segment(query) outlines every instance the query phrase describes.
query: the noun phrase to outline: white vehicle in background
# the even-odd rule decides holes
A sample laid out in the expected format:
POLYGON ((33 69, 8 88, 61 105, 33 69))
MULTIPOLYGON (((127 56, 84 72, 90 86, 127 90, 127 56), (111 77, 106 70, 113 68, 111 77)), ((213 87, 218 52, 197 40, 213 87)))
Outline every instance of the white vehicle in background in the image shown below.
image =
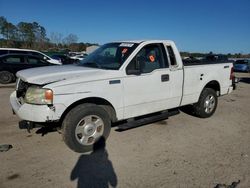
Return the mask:
POLYGON ((111 127, 111 123, 123 120, 130 120, 125 124, 119 125, 119 128, 124 129, 135 126, 139 123, 140 118, 145 118, 149 114, 157 114, 157 118, 167 117, 178 113, 178 108, 182 106, 189 105, 196 116, 203 118, 207 118, 213 115, 216 109, 219 96, 225 95, 231 93, 234 88, 233 64, 229 62, 219 63, 215 62, 209 63, 195 63, 183 64, 180 54, 174 42, 166 40, 146 40, 144 41, 135 41, 113 42, 104 45, 92 53, 77 65, 45 67, 21 71, 16 74, 18 78, 16 91, 11 94, 10 101, 13 110, 20 118, 29 122, 62 122, 62 133, 65 143, 73 150, 77 152, 84 152, 91 151, 94 145, 101 139, 106 139, 109 135, 111 127))
POLYGON ((27 54, 37 56, 53 64, 59 65, 63 64, 58 60, 54 59, 43 53, 35 50, 27 49, 11 48, 0 48, 0 56, 3 55, 12 53, 16 54, 20 53, 23 54, 27 54))
POLYGON ((79 60, 80 61, 87 57, 89 55, 87 53, 83 52, 69 52, 69 57, 72 59, 79 60))
POLYGON ((85 54, 80 54, 82 55, 77 55, 69 57, 72 59, 79 60, 80 61, 87 57, 87 55, 85 54))

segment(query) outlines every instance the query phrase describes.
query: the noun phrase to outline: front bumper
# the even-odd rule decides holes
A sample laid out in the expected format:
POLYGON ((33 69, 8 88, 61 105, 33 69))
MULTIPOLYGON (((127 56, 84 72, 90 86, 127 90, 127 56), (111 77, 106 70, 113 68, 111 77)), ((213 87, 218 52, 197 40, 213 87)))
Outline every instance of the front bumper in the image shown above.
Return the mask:
POLYGON ((60 104, 55 105, 50 107, 46 105, 38 105, 26 104, 28 103, 21 104, 16 97, 16 92, 13 92, 10 97, 10 103, 14 112, 17 116, 23 120, 35 122, 45 122, 56 121, 60 119, 60 114, 57 113, 57 109, 65 109, 64 105, 60 104))

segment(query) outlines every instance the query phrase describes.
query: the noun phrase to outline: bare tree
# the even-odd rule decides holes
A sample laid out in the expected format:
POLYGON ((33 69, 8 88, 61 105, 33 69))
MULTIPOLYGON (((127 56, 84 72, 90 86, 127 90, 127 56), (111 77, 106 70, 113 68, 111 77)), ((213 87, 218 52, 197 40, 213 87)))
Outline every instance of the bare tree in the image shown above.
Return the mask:
POLYGON ((70 33, 72 34, 70 34, 66 37, 63 39, 63 43, 67 45, 74 44, 72 43, 77 43, 78 39, 77 35, 70 33))
POLYGON ((49 38, 51 42, 56 44, 57 45, 61 43, 62 43, 63 38, 63 34, 56 32, 51 32, 50 34, 50 38, 49 38))

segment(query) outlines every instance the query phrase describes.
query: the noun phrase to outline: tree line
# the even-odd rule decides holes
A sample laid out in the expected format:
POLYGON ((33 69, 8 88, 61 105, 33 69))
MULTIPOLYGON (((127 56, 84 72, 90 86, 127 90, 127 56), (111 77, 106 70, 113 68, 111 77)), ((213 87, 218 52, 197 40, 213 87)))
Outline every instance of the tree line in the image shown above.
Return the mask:
POLYGON ((85 51, 87 46, 93 45, 94 44, 79 42, 78 44, 78 39, 77 35, 71 33, 65 37, 60 33, 52 32, 48 38, 47 34, 46 29, 41 25, 37 22, 20 22, 16 25, 10 22, 4 17, 0 15, 0 37, 0 47, 19 48, 23 48, 34 49, 43 51, 45 50, 56 51, 60 50, 81 51, 85 51))

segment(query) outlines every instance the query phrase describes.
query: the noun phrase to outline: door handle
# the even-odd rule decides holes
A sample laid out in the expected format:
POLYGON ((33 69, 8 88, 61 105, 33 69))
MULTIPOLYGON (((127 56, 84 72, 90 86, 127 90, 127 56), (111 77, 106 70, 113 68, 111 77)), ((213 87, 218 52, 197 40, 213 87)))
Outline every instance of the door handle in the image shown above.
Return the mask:
POLYGON ((163 74, 165 75, 161 75, 161 81, 164 82, 169 81, 169 74, 163 74))

